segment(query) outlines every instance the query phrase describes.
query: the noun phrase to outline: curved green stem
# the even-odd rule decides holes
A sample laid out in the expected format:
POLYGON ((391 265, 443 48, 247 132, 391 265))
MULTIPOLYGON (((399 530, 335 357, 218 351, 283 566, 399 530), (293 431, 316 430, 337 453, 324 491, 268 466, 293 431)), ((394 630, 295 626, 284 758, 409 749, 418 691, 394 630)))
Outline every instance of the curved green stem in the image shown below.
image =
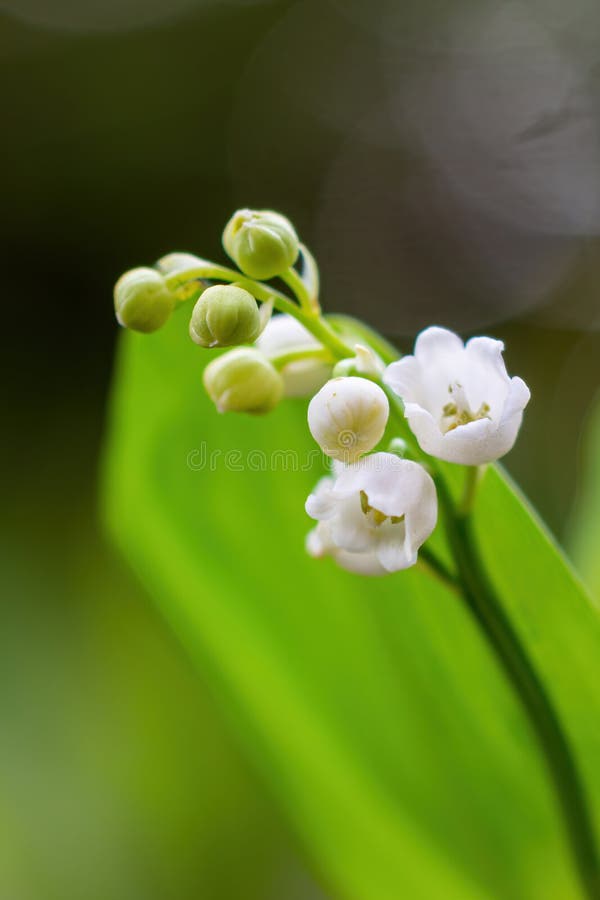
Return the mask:
POLYGON ((292 313, 304 326, 309 331, 325 346, 330 350, 336 360, 349 358, 354 355, 353 349, 344 343, 324 318, 306 314, 296 308, 296 312, 292 313))
POLYGON ((456 594, 461 595, 461 583, 457 576, 452 573, 433 551, 423 545, 419 551, 418 564, 422 569, 456 594))
POLYGON ((349 316, 340 314, 327 315, 327 320, 344 335, 351 334, 369 346, 381 359, 387 365, 399 359, 401 355, 398 350, 375 330, 361 321, 349 316))
POLYGON ((291 363, 307 360, 319 360, 334 363, 330 351, 325 347, 316 347, 314 348, 308 348, 293 350, 283 353, 270 359, 271 363, 275 368, 280 369, 291 363))
POLYGON ((495 593, 479 554, 470 516, 457 511, 444 480, 438 479, 438 488, 444 508, 449 542, 458 567, 463 599, 484 633, 501 667, 517 694, 544 756, 564 822, 573 856, 585 896, 592 900, 600 900, 600 860, 585 789, 567 738, 552 702, 526 650, 495 593))
POLYGON ((236 270, 207 261, 201 265, 193 266, 188 269, 166 276, 167 286, 173 290, 191 280, 200 278, 212 280, 213 279, 236 283, 245 288, 258 300, 264 302, 272 300, 275 308, 294 317, 326 347, 330 350, 336 360, 351 357, 353 352, 336 333, 327 321, 313 312, 307 312, 282 292, 262 282, 248 278, 236 270))
POLYGON ((262 301, 273 299, 275 305, 280 309, 279 303, 282 307, 282 311, 288 312, 289 308, 298 309, 293 301, 283 293, 268 285, 247 277, 237 270, 207 261, 203 261, 202 265, 196 265, 184 270, 180 270, 165 277, 166 284, 169 289, 174 290, 188 282, 199 278, 204 279, 238 283, 245 286, 258 299, 262 301))
POLYGON ((318 316, 321 311, 317 301, 316 304, 307 285, 298 272, 292 266, 279 276, 291 289, 297 297, 304 312, 308 315, 318 316))
POLYGON ((479 484, 485 472, 486 465, 480 466, 470 466, 466 467, 466 471, 465 480, 463 488, 463 494, 460 505, 459 512, 463 515, 467 515, 472 511, 475 501, 479 484))

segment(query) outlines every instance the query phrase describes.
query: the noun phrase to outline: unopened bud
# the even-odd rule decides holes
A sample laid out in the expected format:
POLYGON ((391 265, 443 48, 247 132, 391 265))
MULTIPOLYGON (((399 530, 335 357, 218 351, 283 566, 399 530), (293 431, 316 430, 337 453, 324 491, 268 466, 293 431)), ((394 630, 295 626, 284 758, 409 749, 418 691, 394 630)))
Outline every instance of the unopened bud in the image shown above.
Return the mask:
POLYGON ((175 298, 166 286, 163 276, 153 268, 139 267, 125 273, 117 282, 114 289, 114 305, 117 319, 122 326, 137 331, 148 333, 159 329, 169 318, 175 305, 175 298))
POLYGON ((293 265, 298 257, 299 249, 298 237, 292 224, 286 217, 269 210, 258 211, 243 209, 235 213, 226 226, 223 235, 223 246, 227 253, 244 273, 252 278, 261 279, 268 279, 280 274, 293 265))
POLYGON ((205 347, 224 347, 253 342, 259 336, 261 324, 258 306, 253 296, 246 290, 234 285, 216 285, 206 289, 194 307, 190 323, 190 336, 195 343, 205 347))
POLYGON ((383 390, 371 381, 358 377, 340 377, 328 381, 310 402, 308 410, 308 423, 311 434, 326 454, 348 464, 357 461, 361 455, 373 449, 383 437, 389 414, 389 403, 383 390))
POLYGON ((380 377, 385 370, 385 366, 378 355, 370 348, 360 344, 354 344, 355 356, 339 361, 333 369, 333 377, 343 377, 358 374, 367 376, 380 377))
POLYGON ((234 411, 255 414, 264 414, 276 407, 283 395, 283 382, 281 376, 267 359, 256 348, 240 347, 228 352, 211 361, 205 369, 203 378, 205 389, 220 412, 234 411))

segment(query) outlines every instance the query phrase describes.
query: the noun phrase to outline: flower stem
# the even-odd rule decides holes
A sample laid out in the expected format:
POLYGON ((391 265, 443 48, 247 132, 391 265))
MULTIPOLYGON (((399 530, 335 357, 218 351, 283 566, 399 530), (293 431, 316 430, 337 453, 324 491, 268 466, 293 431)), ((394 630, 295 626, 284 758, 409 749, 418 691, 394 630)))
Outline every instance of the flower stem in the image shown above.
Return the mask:
POLYGON ((422 569, 455 593, 461 595, 461 585, 460 581, 446 566, 437 556, 434 552, 423 545, 419 551, 418 564, 422 569))
POLYGON ((462 587, 462 595, 470 611, 480 626, 496 656, 498 662, 516 692, 545 758, 563 820, 584 895, 589 900, 600 900, 600 859, 584 785, 566 735, 554 706, 525 648, 502 606, 486 573, 473 532, 471 517, 455 508, 446 484, 439 478, 438 485, 441 499, 445 508, 449 542, 455 558, 462 587))
POLYGON ((318 316, 320 313, 320 308, 317 300, 312 296, 309 288, 305 281, 295 269, 291 267, 279 276, 291 289, 300 303, 302 310, 308 315, 318 316))
POLYGON ((460 506, 460 513, 466 516, 472 511, 477 493, 477 489, 485 471, 486 466, 468 466, 466 469, 465 480, 463 490, 463 494, 460 506))
POLYGON ((398 350, 375 330, 361 321, 350 316, 342 314, 329 314, 326 319, 338 330, 345 335, 351 334, 368 345, 381 359, 387 365, 399 359, 401 355, 398 350))
POLYGON ((353 356, 353 352, 325 319, 315 313, 313 309, 307 312, 285 294, 269 285, 249 278, 236 270, 207 261, 175 273, 166 277, 167 286, 173 291, 187 282, 198 278, 234 282, 245 288, 258 300, 262 302, 272 301, 275 308, 294 317, 328 349, 336 360, 353 356))
POLYGON ((310 347, 296 350, 290 350, 270 359, 273 366, 280 370, 290 363, 299 362, 307 360, 314 360, 328 362, 333 362, 330 351, 325 347, 310 347))

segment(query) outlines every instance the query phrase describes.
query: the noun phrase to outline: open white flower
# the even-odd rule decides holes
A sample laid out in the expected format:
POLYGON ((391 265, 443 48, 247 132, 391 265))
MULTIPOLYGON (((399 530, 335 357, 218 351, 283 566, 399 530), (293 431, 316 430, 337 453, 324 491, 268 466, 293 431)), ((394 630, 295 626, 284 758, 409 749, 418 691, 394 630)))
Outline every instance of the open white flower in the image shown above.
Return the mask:
POLYGON ((522 421, 523 411, 530 398, 530 390, 521 378, 508 376, 502 354, 504 347, 503 342, 484 337, 471 338, 465 345, 454 332, 438 327, 429 327, 418 336, 413 356, 407 356, 389 366, 384 380, 404 402, 406 418, 422 449, 431 455, 452 462, 468 465, 479 465, 498 459, 509 451, 514 444, 522 421))
POLYGON ((382 574, 381 570, 392 572, 407 568, 416 563, 419 548, 433 531, 437 520, 437 497, 434 482, 422 466, 412 461, 401 459, 392 454, 381 452, 366 457, 351 465, 336 469, 332 477, 323 478, 306 501, 306 512, 320 523, 307 540, 307 551, 315 556, 331 555, 345 568, 365 574, 382 574))
POLYGON ((384 391, 375 383, 357 376, 335 378, 327 382, 313 398, 308 406, 308 425, 313 437, 328 456, 347 463, 355 462, 361 455, 372 450, 383 437, 389 414, 389 403, 384 391))
MULTIPOLYGON (((293 316, 286 314, 277 314, 270 319, 255 345, 270 359, 297 350, 315 350, 322 346, 314 336, 301 325, 293 316)), ((306 359, 289 362, 280 370, 284 383, 284 394, 288 397, 310 397, 331 377, 332 364, 319 359, 306 359)))

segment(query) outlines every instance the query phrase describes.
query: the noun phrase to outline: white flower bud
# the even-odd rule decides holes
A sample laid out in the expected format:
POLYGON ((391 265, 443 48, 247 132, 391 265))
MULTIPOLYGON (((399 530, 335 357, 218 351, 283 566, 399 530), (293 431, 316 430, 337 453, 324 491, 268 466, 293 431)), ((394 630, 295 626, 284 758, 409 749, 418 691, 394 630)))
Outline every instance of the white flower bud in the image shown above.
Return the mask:
POLYGON ((255 414, 264 414, 276 407, 283 395, 283 383, 280 375, 267 359, 256 348, 240 347, 223 354, 210 362, 204 370, 203 381, 206 390, 220 412, 234 411, 255 414))
MULTIPOLYGON (((286 314, 277 314, 271 318, 255 344, 268 358, 272 359, 288 352, 317 349, 321 346, 317 339, 300 324, 293 316, 286 314)), ((311 397, 331 376, 332 364, 318 359, 305 359, 286 363, 280 370, 285 386, 285 397, 311 397)))
POLYGON ((385 370, 385 366, 378 355, 370 348, 360 344, 355 344, 354 348, 356 356, 340 360, 335 366, 333 372, 333 377, 345 377, 357 373, 362 375, 375 377, 379 378, 385 370))
POLYGON ((485 337, 472 338, 466 344, 453 332, 437 327, 429 327, 418 336, 413 356, 406 356, 389 366, 384 380, 404 402, 405 416, 422 449, 431 455, 448 461, 473 466, 491 462, 506 454, 514 444, 522 421, 523 411, 530 398, 529 389, 521 378, 508 376, 502 355, 504 343, 485 337))
POLYGON ((308 410, 308 424, 313 437, 328 456, 347 463, 355 462, 361 455, 372 450, 383 437, 389 414, 389 403, 383 390, 372 382, 360 377, 333 378, 312 398, 308 410))

